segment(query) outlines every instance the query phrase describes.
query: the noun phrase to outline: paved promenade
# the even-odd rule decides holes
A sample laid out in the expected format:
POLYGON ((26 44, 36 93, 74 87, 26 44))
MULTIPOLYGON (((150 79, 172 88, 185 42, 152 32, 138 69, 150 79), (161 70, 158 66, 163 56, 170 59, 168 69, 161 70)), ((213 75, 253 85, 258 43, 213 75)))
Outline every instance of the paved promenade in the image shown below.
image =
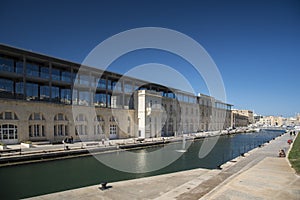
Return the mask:
POLYGON ((213 170, 199 169, 158 176, 118 182, 110 183, 111 188, 103 191, 98 188, 98 185, 50 194, 33 198, 31 199, 223 199, 279 199, 291 199, 300 200, 300 177, 296 175, 289 165, 287 158, 278 158, 278 149, 283 149, 287 152, 289 148, 287 141, 290 137, 288 133, 259 148, 255 149, 246 154, 246 157, 239 157, 223 165, 221 170, 213 170))

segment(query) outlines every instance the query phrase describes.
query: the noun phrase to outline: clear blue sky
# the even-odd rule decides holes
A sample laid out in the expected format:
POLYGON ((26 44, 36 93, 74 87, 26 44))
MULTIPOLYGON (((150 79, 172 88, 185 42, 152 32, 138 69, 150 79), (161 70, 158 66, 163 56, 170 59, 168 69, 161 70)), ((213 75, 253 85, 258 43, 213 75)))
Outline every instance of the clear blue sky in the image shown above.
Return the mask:
MULTIPOLYGON (((179 31, 191 37, 197 41, 206 49, 217 65, 223 78, 227 95, 227 101, 239 109, 250 109, 259 114, 291 116, 300 111, 300 79, 300 1, 291 1, 287 0, 277 1, 191 1, 112 1, 28 1, 2 0, 0 6, 0 43, 18 47, 80 63, 94 47, 107 38, 122 31, 134 28, 151 26, 169 28, 179 31)), ((156 62, 172 66, 171 65, 178 62, 184 66, 184 62, 166 53, 160 54, 154 51, 143 52, 136 52, 135 56, 129 55, 122 69, 116 67, 111 69, 118 72, 126 71, 126 65, 136 65, 150 62, 156 62)), ((191 78, 195 91, 207 93, 205 86, 200 78, 192 78, 192 71, 187 71, 186 76, 191 78)))

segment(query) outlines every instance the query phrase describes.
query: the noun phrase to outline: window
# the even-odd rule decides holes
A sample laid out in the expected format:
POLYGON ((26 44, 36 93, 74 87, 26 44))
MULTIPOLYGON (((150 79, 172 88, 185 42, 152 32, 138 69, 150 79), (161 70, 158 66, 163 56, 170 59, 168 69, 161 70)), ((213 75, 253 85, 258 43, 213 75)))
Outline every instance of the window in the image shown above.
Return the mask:
POLYGON ((97 106, 106 107, 106 94, 98 93, 96 93, 94 97, 94 105, 97 106))
POLYGON ((29 133, 29 137, 45 137, 45 120, 44 116, 40 113, 32 113, 29 117, 29 129, 28 127, 29 133))
POLYGON ((68 126, 63 124, 57 124, 55 125, 54 126, 54 136, 67 136, 68 134, 68 126))
POLYGON ((34 113, 30 115, 29 118, 30 122, 32 120, 45 120, 44 116, 40 113, 34 113))
POLYGON ((23 99, 24 95, 24 83, 22 82, 16 82, 15 86, 16 98, 21 99, 23 99))
POLYGON ((83 114, 79 114, 78 116, 77 114, 76 121, 81 122, 87 121, 86 120, 86 118, 83 114))
POLYGON ((60 95, 59 97, 60 91, 59 93, 60 88, 58 87, 52 86, 51 89, 51 99, 54 101, 59 102, 60 100, 60 95))
POLYGON ((117 125, 111 124, 110 127, 110 135, 116 135, 117 133, 117 125))
POLYGON ((61 80, 60 73, 61 73, 59 69, 53 68, 52 69, 52 80, 59 80, 57 81, 61 80))
POLYGON ((75 134, 78 135, 87 135, 87 126, 85 125, 76 125, 76 129, 75 127, 76 131, 75 134))
POLYGON ((131 93, 133 90, 133 88, 131 84, 126 83, 124 86, 124 92, 129 93, 131 93))
POLYGON ((60 101, 63 103, 67 104, 71 104, 71 89, 61 89, 60 92, 60 101))
POLYGON ((0 120, 18 120, 18 118, 16 114, 13 112, 8 111, 0 113, 0 120))
POLYGON ((89 84, 90 76, 89 75, 79 74, 79 84, 86 85, 88 86, 89 84))
POLYGON ((1 125, 0 126, 0 140, 11 140, 18 139, 17 126, 12 124, 3 124, 1 125))
POLYGON ((62 81, 69 82, 71 82, 71 73, 68 71, 62 71, 61 73, 61 77, 62 81))
POLYGON ((94 127, 94 135, 97 135, 104 134, 104 125, 96 124, 94 127))
POLYGON ((38 99, 38 91, 39 89, 38 84, 30 83, 26 83, 26 90, 27 100, 34 100, 38 99))
POLYGON ((4 79, 0 78, 0 97, 10 98, 13 97, 14 89, 14 85, 13 81, 8 79, 4 79))
POLYGON ((89 91, 79 91, 79 100, 78 104, 81 105, 89 105, 90 103, 90 95, 89 91))
POLYGON ((40 73, 39 72, 39 66, 36 64, 31 63, 27 63, 26 68, 26 73, 28 76, 39 77, 40 73))
POLYGON ((50 91, 49 86, 40 86, 40 100, 49 100, 50 98, 50 91))
POLYGON ((105 133, 104 128, 105 122, 104 118, 100 115, 98 115, 95 117, 94 130, 94 135, 104 134, 105 133))
POLYGON ((43 78, 48 79, 50 77, 49 74, 49 68, 47 67, 41 67, 40 70, 40 77, 43 78))
POLYGON ((106 80, 102 78, 98 81, 97 88, 106 89, 106 80))
POLYGON ((87 120, 86 116, 82 114, 78 114, 76 117, 75 133, 77 135, 87 135, 87 120))
POLYGON ((33 125, 29 125, 29 137, 45 137, 45 129, 44 125, 38 124, 31 124, 33 125))
POLYGON ((0 57, 0 71, 14 72, 14 62, 13 60, 8 58, 0 57))
POLYGON ((115 91, 122 91, 122 86, 120 82, 114 81, 112 83, 112 89, 115 91))
POLYGON ((15 72, 21 74, 23 74, 23 62, 22 61, 18 61, 17 63, 16 61, 16 68, 15 72))
POLYGON ((111 122, 117 122, 117 119, 113 116, 111 116, 109 120, 111 122))
POLYGON ((102 122, 104 122, 104 118, 100 115, 97 115, 95 119, 95 121, 102 122))

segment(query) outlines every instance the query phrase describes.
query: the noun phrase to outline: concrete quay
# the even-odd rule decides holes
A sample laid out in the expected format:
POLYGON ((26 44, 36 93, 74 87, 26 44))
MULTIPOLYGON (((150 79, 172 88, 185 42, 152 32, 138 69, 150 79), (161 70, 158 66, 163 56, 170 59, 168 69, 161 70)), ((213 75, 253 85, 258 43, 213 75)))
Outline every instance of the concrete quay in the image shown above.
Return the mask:
POLYGON ((30 198, 39 200, 50 199, 146 199, 206 199, 276 199, 291 199, 300 200, 300 177, 296 175, 294 171, 290 166, 287 158, 278 158, 278 150, 283 149, 288 153, 289 147, 287 140, 291 138, 288 133, 283 135, 260 147, 249 152, 243 157, 241 156, 228 162, 221 166, 223 170, 216 170, 198 169, 138 179, 116 182, 107 184, 112 187, 105 190, 100 190, 98 185, 71 190, 30 198))

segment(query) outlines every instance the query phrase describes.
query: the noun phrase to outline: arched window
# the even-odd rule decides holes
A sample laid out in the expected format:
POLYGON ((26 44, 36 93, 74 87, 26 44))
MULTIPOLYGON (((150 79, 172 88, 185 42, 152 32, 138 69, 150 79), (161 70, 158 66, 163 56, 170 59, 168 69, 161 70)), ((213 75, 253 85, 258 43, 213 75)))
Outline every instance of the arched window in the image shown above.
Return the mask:
POLYGON ((5 111, 5 112, 0 113, 0 120, 18 120, 18 119, 17 115, 13 112, 9 111, 5 111))
POLYGON ((69 132, 68 124, 68 120, 66 116, 62 113, 57 113, 59 114, 55 115, 54 120, 54 136, 68 136, 69 132))
POLYGON ((83 114, 78 114, 76 118, 77 123, 78 122, 82 122, 87 121, 87 119, 85 115, 83 114))
POLYGON ((112 115, 109 119, 110 122, 117 122, 117 118, 113 116, 112 115))
POLYGON ((67 117, 62 113, 57 113, 59 114, 55 115, 54 120, 55 121, 68 121, 67 117))
POLYGON ((77 135, 87 135, 87 119, 85 115, 83 114, 78 114, 76 117, 75 133, 77 135))
POLYGON ((29 117, 29 128, 28 126, 29 136, 30 138, 41 137, 45 137, 45 119, 42 113, 32 113, 29 117))
POLYGON ((95 118, 95 121, 100 122, 104 122, 105 121, 103 117, 101 115, 97 115, 95 118))
POLYGON ((105 128, 104 130, 105 125, 105 121, 103 117, 101 115, 97 115, 94 120, 95 124, 94 122, 94 135, 98 135, 106 133, 105 132, 105 128))

